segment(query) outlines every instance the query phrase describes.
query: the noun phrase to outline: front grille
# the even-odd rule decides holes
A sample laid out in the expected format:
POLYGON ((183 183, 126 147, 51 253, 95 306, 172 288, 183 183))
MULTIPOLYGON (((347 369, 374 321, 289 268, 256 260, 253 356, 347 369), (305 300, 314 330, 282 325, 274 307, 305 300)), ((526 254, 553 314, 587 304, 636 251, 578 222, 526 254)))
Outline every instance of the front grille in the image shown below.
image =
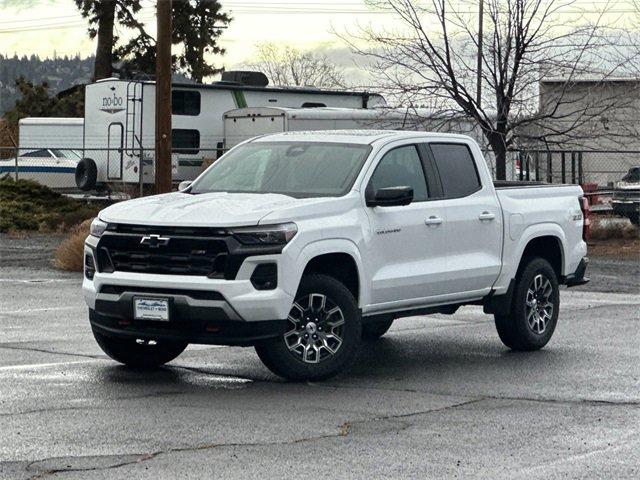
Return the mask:
POLYGON ((229 253, 227 243, 227 236, 223 230, 190 228, 155 227, 128 225, 111 225, 101 238, 97 248, 98 267, 101 272, 111 272, 115 271, 126 272, 183 275, 206 276, 213 278, 223 278, 229 253), (143 239, 154 235, 161 237, 161 242, 153 238, 145 243, 140 243, 143 239))

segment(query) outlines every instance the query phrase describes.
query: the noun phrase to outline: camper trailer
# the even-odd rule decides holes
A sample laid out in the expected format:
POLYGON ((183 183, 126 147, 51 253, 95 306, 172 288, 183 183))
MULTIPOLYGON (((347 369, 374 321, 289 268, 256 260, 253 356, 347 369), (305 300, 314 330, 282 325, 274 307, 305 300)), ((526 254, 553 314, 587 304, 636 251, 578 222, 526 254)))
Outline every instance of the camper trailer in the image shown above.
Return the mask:
POLYGON ((461 115, 444 115, 425 109, 377 108, 365 109, 320 107, 311 109, 299 108, 265 107, 237 108, 224 113, 224 128, 225 148, 230 148, 248 139, 259 135, 292 131, 342 130, 349 129, 382 130, 435 131, 442 131, 469 135, 482 144, 483 142, 482 132, 475 122, 461 115))
MULTIPOLYGON (((246 75, 228 76, 233 72, 227 72, 226 78, 234 78, 233 82, 226 81, 209 84, 174 83, 172 87, 172 165, 174 181, 193 180, 202 170, 202 162, 207 159, 214 159, 222 153, 224 136, 223 113, 235 108, 252 106, 321 107, 326 106, 358 109, 383 106, 385 102, 382 96, 365 92, 328 91, 311 88, 275 88, 266 86, 266 76, 246 75)), ((79 188, 86 190, 110 183, 154 183, 155 131, 155 81, 103 79, 86 87, 83 157, 75 173, 79 188)))
MULTIPOLYGON (((347 129, 425 131, 462 134, 472 137, 481 147, 485 154, 485 158, 491 171, 495 174, 495 159, 487 143, 479 124, 469 117, 458 113, 444 113, 424 108, 388 108, 383 106, 369 109, 339 108, 323 107, 311 109, 303 108, 263 107, 250 107, 231 110, 224 113, 224 125, 225 149, 230 148, 250 138, 265 134, 292 131, 343 130, 347 129)), ((514 180, 518 178, 519 170, 516 154, 510 154, 507 158, 507 179, 514 180)))

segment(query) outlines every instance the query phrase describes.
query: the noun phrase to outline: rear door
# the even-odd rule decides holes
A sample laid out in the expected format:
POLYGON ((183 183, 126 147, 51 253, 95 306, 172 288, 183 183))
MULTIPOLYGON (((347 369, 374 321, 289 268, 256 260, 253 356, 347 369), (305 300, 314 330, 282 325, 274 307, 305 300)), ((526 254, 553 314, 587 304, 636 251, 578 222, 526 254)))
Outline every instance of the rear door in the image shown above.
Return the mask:
POLYGON ((475 162, 470 146, 463 142, 428 143, 428 151, 440 178, 446 214, 447 273, 445 282, 447 293, 464 293, 485 294, 489 292, 500 271, 503 233, 501 209, 497 200, 491 179, 486 173, 486 169, 480 172, 475 162))
POLYGON ((425 303, 424 299, 444 293, 442 281, 446 272, 446 245, 444 233, 445 211, 441 201, 432 201, 430 197, 432 185, 425 180, 425 166, 416 144, 395 146, 384 153, 367 182, 367 188, 376 189, 395 186, 411 186, 414 190, 414 200, 410 205, 387 207, 366 207, 371 229, 369 256, 367 262, 371 270, 371 303, 381 310, 425 303))

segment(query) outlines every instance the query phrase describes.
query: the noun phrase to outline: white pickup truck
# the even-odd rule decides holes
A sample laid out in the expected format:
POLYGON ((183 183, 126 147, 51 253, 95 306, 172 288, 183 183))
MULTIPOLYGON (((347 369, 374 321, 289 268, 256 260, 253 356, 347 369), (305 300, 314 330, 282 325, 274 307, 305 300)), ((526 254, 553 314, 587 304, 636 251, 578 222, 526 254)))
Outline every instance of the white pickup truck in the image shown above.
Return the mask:
POLYGON ((354 359, 360 343, 381 337, 396 318, 433 313, 453 314, 461 305, 482 304, 486 313, 493 314, 500 340, 512 350, 534 350, 545 346, 555 330, 560 308, 559 286, 585 284, 588 225, 588 205, 579 186, 493 182, 478 145, 467 136, 391 131, 317 131, 282 133, 255 138, 233 148, 193 182, 177 192, 123 202, 104 209, 93 223, 85 248, 84 293, 95 338, 103 350, 114 359, 132 367, 154 367, 175 359, 190 343, 254 346, 262 362, 276 374, 292 380, 322 379, 337 374, 354 359))

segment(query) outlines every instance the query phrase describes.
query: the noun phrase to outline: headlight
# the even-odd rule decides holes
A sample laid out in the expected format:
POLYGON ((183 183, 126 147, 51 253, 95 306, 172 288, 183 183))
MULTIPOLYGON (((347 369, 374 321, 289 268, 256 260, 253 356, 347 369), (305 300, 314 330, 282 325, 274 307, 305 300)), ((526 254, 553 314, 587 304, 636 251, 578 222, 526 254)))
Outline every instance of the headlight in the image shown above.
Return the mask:
POLYGON ((287 243, 294 237, 297 232, 297 226, 293 223, 285 223, 287 224, 269 225, 254 227, 231 228, 231 232, 238 241, 245 245, 283 245, 287 243))
POLYGON ((90 228, 90 234, 96 237, 100 237, 103 234, 107 227, 107 224, 96 217, 92 222, 90 228))

